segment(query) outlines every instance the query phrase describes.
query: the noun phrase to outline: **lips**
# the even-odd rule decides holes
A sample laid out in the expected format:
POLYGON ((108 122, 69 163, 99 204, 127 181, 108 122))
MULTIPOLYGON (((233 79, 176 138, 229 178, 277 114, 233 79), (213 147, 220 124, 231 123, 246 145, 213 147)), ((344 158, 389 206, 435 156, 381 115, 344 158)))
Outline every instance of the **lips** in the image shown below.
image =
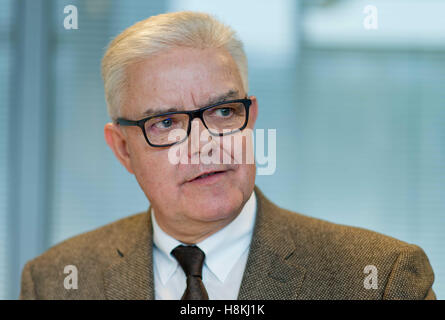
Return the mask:
POLYGON ((225 172, 226 171, 212 171, 208 172, 205 172, 201 173, 197 176, 194 178, 188 181, 190 182, 211 176, 217 174, 225 172))
POLYGON ((229 173, 237 169, 237 166, 228 164, 229 165, 217 165, 213 166, 211 165, 205 166, 201 165, 197 166, 191 166, 186 168, 187 170, 191 170, 184 178, 181 184, 186 185, 190 184, 198 186, 211 185, 223 181, 227 177, 229 177, 229 173))

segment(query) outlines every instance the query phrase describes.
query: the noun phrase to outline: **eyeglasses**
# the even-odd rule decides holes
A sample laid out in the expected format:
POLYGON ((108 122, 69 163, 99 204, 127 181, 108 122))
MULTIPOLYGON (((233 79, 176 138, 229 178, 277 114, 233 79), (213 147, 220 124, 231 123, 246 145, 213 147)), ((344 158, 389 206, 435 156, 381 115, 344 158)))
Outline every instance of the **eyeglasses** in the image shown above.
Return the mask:
POLYGON ((242 130, 247 126, 249 115, 249 108, 252 102, 250 99, 240 99, 221 102, 195 110, 185 111, 169 112, 149 117, 136 121, 118 118, 117 123, 123 126, 136 126, 140 127, 148 144, 153 147, 168 147, 185 141, 188 137, 191 131, 191 124, 193 119, 199 118, 210 133, 215 136, 222 136, 232 134, 242 130), (173 131, 178 129, 183 130, 188 134, 179 141, 171 142, 173 131))

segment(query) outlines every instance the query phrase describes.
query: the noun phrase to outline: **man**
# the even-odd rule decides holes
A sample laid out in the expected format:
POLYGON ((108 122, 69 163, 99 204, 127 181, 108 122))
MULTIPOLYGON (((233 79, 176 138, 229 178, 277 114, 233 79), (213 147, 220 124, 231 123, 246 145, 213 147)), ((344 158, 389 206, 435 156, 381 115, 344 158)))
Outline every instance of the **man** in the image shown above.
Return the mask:
POLYGON ((105 125, 105 139, 122 165, 135 177, 151 204, 149 210, 65 241, 28 263, 23 270, 21 298, 28 299, 434 299, 432 270, 427 257, 419 247, 366 230, 333 224, 281 209, 268 200, 255 185, 255 164, 247 161, 253 152, 249 133, 254 127, 258 112, 257 98, 248 95, 247 62, 242 45, 231 29, 204 13, 178 12, 151 17, 127 29, 111 43, 104 57, 102 67, 107 104, 113 122, 105 125), (66 282, 65 266, 77 271, 76 288, 66 282))

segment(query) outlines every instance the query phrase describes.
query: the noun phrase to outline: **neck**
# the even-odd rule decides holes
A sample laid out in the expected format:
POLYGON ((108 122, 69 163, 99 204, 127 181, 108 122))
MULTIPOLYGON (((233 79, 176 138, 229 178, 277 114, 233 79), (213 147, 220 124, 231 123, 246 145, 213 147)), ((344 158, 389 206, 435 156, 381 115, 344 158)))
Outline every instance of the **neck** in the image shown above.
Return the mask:
POLYGON ((185 244, 191 245, 196 244, 200 242, 222 229, 229 224, 238 216, 240 212, 230 215, 228 218, 215 221, 208 222, 196 221, 176 221, 169 223, 162 218, 162 215, 158 215, 155 209, 154 213, 156 221, 160 228, 166 233, 170 236, 181 242, 185 244))

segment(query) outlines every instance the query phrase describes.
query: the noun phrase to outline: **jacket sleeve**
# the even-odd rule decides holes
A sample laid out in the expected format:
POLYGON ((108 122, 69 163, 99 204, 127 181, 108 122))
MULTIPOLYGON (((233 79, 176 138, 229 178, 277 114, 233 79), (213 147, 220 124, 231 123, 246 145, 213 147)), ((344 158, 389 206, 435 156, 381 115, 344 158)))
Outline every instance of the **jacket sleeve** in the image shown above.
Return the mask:
POLYGON ((20 296, 20 300, 33 300, 37 299, 35 291, 34 282, 32 276, 32 269, 31 262, 28 262, 25 266, 22 272, 21 285, 20 296))
POLYGON ((434 279, 434 274, 428 258, 422 249, 415 245, 410 245, 404 248, 403 248, 396 261, 389 276, 384 292, 383 299, 400 300, 420 300, 424 299, 431 300, 435 300, 436 298, 434 291, 432 290, 432 286, 434 279))

